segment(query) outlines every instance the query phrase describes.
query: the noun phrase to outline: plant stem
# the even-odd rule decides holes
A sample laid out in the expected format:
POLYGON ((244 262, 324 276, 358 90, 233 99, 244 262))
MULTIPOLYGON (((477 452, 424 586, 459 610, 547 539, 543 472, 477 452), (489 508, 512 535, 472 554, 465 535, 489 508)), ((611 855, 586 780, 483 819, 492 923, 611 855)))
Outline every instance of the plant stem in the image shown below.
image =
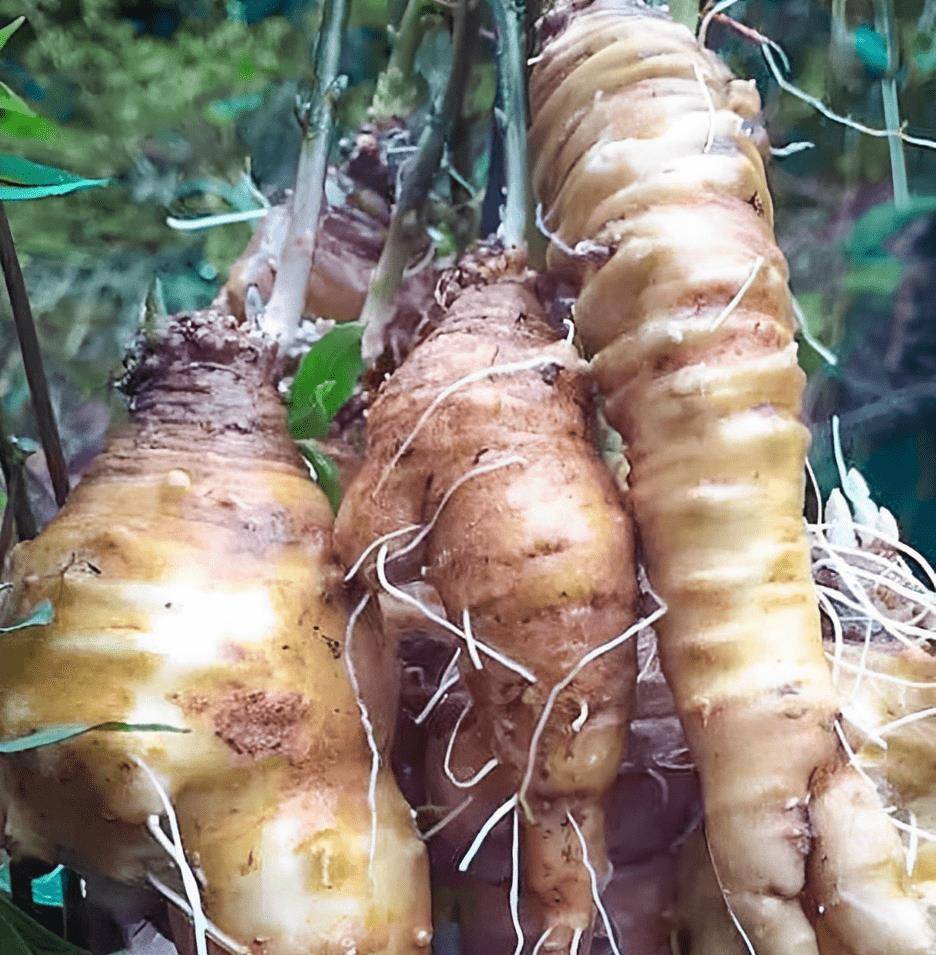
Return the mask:
POLYGON ((0 202, 0 259, 24 366, 41 443, 43 448, 56 502, 60 508, 64 504, 69 492, 68 470, 52 405, 36 329, 26 288, 8 219, 0 202))
POLYGON ((506 195, 500 233, 506 247, 525 248, 533 208, 527 160, 527 127, 526 82, 523 0, 492 0, 498 35, 497 59, 501 130, 504 138, 506 166, 506 195))
POLYGON ((387 72, 396 71, 403 77, 407 78, 411 75, 421 35, 420 22, 424 0, 408 0, 396 30, 394 44, 387 65, 387 72))
POLYGON ((301 321, 309 272, 315 249, 317 227, 324 197, 324 187, 336 101, 340 93, 338 69, 342 38, 349 8, 348 0, 325 0, 323 17, 315 53, 315 83, 311 99, 300 107, 300 123, 303 129, 303 140, 299 158, 292 207, 271 296, 261 321, 264 331, 284 349, 293 338, 301 321))
POLYGON ((407 163, 385 243, 370 283, 360 318, 365 327, 362 343, 362 356, 367 364, 373 364, 383 351, 385 329, 393 315, 395 300, 410 253, 413 235, 420 220, 420 214, 441 161, 448 132, 465 83, 469 59, 466 24, 467 0, 458 0, 454 10, 454 16, 451 69, 441 102, 436 103, 420 136, 415 154, 407 163))
POLYGON ((896 75, 899 63, 892 0, 875 0, 875 17, 877 30, 884 38, 887 54, 887 72, 881 81, 881 88, 886 129, 896 132, 888 140, 892 177, 894 202, 896 209, 906 209, 910 202, 908 178, 903 143, 896 133, 901 127, 900 109, 896 75))
POLYGON ((0 566, 13 542, 13 530, 15 525, 16 537, 20 540, 27 540, 35 537, 38 527, 27 497, 25 470, 22 452, 14 445, 1 412, 0 415, 0 467, 6 487, 7 499, 0 528, 0 566))
MULTIPOLYGON (((455 233, 459 250, 463 250, 470 242, 477 238, 481 215, 480 201, 483 197, 483 192, 472 179, 474 152, 473 130, 482 118, 481 114, 470 114, 466 95, 470 83, 465 83, 458 98, 448 142, 449 158, 454 171, 458 173, 458 178, 453 177, 451 185, 453 204, 458 213, 455 223, 455 233)), ((468 54, 469 62, 474 62, 477 47, 481 42, 481 7, 477 4, 469 4, 466 16, 466 35, 471 48, 468 54)), ((484 112, 483 119, 485 123, 490 123, 490 112, 484 112)))

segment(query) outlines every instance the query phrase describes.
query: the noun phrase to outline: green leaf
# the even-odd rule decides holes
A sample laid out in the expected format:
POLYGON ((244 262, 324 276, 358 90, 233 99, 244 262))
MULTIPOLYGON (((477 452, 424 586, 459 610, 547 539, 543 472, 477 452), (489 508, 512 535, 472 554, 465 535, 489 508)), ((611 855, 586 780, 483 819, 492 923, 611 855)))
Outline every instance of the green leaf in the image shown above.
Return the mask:
POLYGON ((5 83, 0 82, 0 109, 21 114, 31 117, 35 115, 34 111, 5 83))
POLYGON ((88 955, 87 951, 77 947, 53 934, 16 907, 12 901, 4 896, 0 896, 0 951, 5 955, 88 955))
POLYGON ((35 199, 71 193, 77 190, 107 185, 110 179, 89 179, 80 177, 60 169, 32 162, 21 157, 0 153, 0 201, 11 201, 35 199))
POLYGON ((884 242, 909 223, 919 217, 936 213, 936 196, 924 196, 912 196, 906 208, 897 209, 892 202, 884 202, 873 207, 856 220, 845 243, 845 251, 853 259, 878 256, 882 254, 884 242))
POLYGON ((162 724, 130 724, 119 722, 104 722, 96 725, 76 724, 48 727, 21 737, 0 741, 0 754, 11 754, 29 751, 63 742, 93 731, 118 732, 156 732, 189 733, 188 729, 162 724))
POLYGON ((903 277, 905 266, 904 262, 891 256, 864 260, 845 276, 844 290, 856 295, 873 295, 887 297, 893 295, 899 287, 903 277))
POLYGON ((879 79, 887 73, 888 67, 888 55, 886 39, 869 24, 860 24, 855 31, 855 53, 864 66, 866 71, 871 77, 879 79))
POLYGON ((9 625, 5 626, 0 626, 0 634, 5 634, 19 630, 35 626, 43 626, 52 622, 54 618, 54 612, 52 603, 46 599, 39 602, 33 610, 28 616, 9 625))
POLYGON ((337 326, 312 346, 304 358, 295 377, 291 392, 288 416, 289 429, 294 438, 301 439, 324 437, 334 416, 351 396, 363 368, 361 353, 362 326, 356 322, 337 326))
POLYGON ((6 26, 0 29, 0 50, 2 50, 11 37, 25 21, 25 16, 19 16, 6 26))
POLYGON ((316 445, 314 441, 299 441, 298 446, 301 453, 315 471, 315 479, 328 499, 336 514, 341 503, 342 491, 339 468, 334 459, 316 445))

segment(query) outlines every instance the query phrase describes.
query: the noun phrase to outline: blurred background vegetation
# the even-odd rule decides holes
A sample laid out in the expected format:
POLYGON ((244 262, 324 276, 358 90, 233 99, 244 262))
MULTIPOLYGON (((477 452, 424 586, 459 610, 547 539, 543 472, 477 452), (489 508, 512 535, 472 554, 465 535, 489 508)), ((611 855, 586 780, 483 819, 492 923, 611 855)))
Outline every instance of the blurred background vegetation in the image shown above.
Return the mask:
MULTIPOLYGON (((113 185, 57 199, 7 204, 35 311, 68 452, 80 464, 97 448, 108 421, 121 410, 106 386, 136 325, 141 304, 157 275, 170 311, 208 303, 251 232, 247 223, 188 233, 168 227, 166 217, 253 208, 259 203, 254 187, 274 202, 291 184, 299 132, 292 118, 295 90, 308 74, 318 10, 311 0, 0 0, 0 24, 24 14, 28 20, 0 54, 0 77, 35 110, 36 117, 0 112, 0 150, 95 177, 113 177, 113 185)), ((773 146, 805 141, 813 145, 774 161, 772 175, 779 235, 790 261, 792 285, 811 334, 828 349, 827 359, 804 343, 800 360, 810 376, 807 412, 814 431, 813 459, 826 490, 835 479, 830 440, 829 416, 839 414, 846 457, 863 471, 878 502, 894 510, 908 541, 936 553, 936 321, 931 271, 936 258, 936 152, 872 137, 824 118, 812 106, 779 89, 756 43, 723 22, 709 29, 709 45, 721 51, 737 72, 757 79, 773 146)), ((895 113, 914 135, 936 139, 936 0, 741 0, 725 12, 780 43, 791 60, 791 80, 841 113, 875 127, 892 127, 895 113)), ((340 139, 361 125, 389 49, 385 24, 399 13, 395 0, 355 0, 342 58, 349 85, 342 102, 340 139)), ((0 311, 0 402, 15 434, 33 435, 28 397, 4 297, 0 311)), ((417 56, 417 80, 431 90, 444 79, 447 33, 429 28, 417 56)), ((493 99, 493 73, 485 63, 472 76, 470 95, 483 107, 493 99)), ((496 215, 500 182, 491 180, 486 210, 496 215)), ((484 163, 475 169, 477 181, 488 176, 484 163)))

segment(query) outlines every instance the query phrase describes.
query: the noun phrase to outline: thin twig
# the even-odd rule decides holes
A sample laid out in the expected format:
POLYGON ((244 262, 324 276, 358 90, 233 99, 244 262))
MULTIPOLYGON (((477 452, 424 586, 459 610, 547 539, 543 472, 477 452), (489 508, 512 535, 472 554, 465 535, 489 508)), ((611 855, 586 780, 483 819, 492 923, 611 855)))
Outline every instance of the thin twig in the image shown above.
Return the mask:
POLYGON ((528 231, 533 221, 533 204, 527 158, 527 130, 526 79, 524 33, 524 0, 491 0, 498 34, 497 61, 501 128, 504 142, 506 191, 500 234, 507 247, 526 248, 528 231))
POLYGON ((9 222, 2 204, 0 202, 0 260, 9 297, 13 319, 19 343, 41 443, 43 448, 56 502, 60 508, 64 504, 69 492, 68 470, 52 405, 35 324, 9 222))
POLYGON ((16 537, 20 540, 29 540, 36 536, 38 529, 36 519, 32 512, 26 491, 25 468, 22 452, 15 446, 0 408, 0 466, 6 487, 7 501, 0 531, 0 566, 13 541, 12 532, 15 525, 16 537))
POLYGON ((445 90, 440 102, 435 104, 419 139, 416 151, 405 167, 402 183, 384 245, 370 283, 360 317, 365 329, 362 341, 362 356, 367 364, 373 364, 383 351, 385 329, 393 314, 395 301, 411 251, 413 233, 418 233, 422 210, 441 161, 445 143, 462 87, 466 83, 469 47, 466 26, 467 0, 459 0, 454 9, 452 64, 445 90))
POLYGON ((336 102, 343 86, 338 74, 341 43, 349 8, 349 0, 325 0, 323 19, 314 58, 316 79, 312 98, 300 107, 300 122, 303 134, 291 211, 272 293, 261 322, 264 331, 284 348, 293 339, 301 320, 310 265, 314 256, 318 222, 324 198, 324 185, 336 102))
MULTIPOLYGON (((886 48, 887 62, 886 75, 881 78, 881 89, 884 115, 886 125, 889 130, 901 130, 900 108, 896 75, 899 65, 893 6, 891 0, 875 0, 874 4, 877 32, 883 36, 886 48)), ((895 133, 888 138, 888 143, 892 177, 894 202, 895 206, 898 210, 906 210, 910 202, 909 186, 904 148, 899 136, 895 133)))

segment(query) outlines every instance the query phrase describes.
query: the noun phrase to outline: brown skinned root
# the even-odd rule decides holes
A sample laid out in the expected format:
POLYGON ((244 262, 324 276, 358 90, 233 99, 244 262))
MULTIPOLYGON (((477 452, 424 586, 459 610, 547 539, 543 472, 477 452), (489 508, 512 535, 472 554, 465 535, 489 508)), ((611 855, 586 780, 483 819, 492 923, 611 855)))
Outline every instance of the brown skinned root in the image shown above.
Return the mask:
POLYGON ((542 951, 568 951, 573 940, 587 935, 596 916, 593 885, 570 814, 586 842, 588 859, 601 889, 608 875, 602 802, 621 758, 635 672, 632 641, 624 641, 577 672, 555 697, 536 746, 532 736, 551 692, 587 653, 625 632, 633 619, 634 584, 616 569, 633 566, 632 535, 615 487, 591 443, 588 382, 578 355, 549 329, 522 263, 494 253, 481 256, 446 285, 447 310, 440 324, 381 389, 369 412, 367 462, 345 496, 336 524, 336 542, 344 562, 372 585, 398 597, 406 581, 424 581, 439 593, 445 616, 424 605, 426 616, 461 641, 460 669, 471 698, 471 710, 451 723, 439 759, 447 765, 459 803, 466 795, 452 780, 473 780, 474 801, 458 817, 459 832, 470 819, 473 838, 457 847, 460 870, 486 866, 504 837, 510 859, 513 818, 518 809, 518 880, 510 910, 518 918, 520 900, 528 942, 550 930, 542 951), (532 754, 533 766, 522 805, 518 795, 532 754), (588 718, 574 731, 583 700, 588 702, 588 718))

